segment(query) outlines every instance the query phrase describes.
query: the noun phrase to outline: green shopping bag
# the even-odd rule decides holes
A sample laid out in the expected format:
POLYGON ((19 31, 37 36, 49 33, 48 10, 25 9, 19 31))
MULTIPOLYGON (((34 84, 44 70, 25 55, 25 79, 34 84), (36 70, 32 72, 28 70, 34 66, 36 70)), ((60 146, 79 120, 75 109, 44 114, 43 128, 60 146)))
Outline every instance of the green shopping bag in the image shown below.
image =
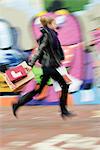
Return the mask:
MULTIPOLYGON (((41 81, 42 77, 41 76, 43 75, 43 71, 41 67, 33 66, 32 71, 33 72, 35 77, 34 77, 37 83, 40 84, 41 84, 41 81)), ((48 83, 47 81, 47 85, 51 85, 52 83, 52 79, 49 79, 48 83)))

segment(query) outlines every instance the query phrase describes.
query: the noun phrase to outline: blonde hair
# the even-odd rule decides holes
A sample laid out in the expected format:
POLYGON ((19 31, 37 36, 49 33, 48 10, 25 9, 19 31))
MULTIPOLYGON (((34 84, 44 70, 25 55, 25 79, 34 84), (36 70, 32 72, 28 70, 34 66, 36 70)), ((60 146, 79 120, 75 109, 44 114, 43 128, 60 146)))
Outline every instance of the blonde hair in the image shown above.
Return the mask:
POLYGON ((41 23, 44 27, 48 25, 48 24, 52 24, 52 23, 55 19, 51 17, 46 17, 44 16, 40 18, 40 21, 41 23))
POLYGON ((47 24, 52 24, 53 21, 55 21, 55 19, 51 17, 48 17, 47 22, 47 24))
POLYGON ((47 26, 47 17, 43 16, 44 17, 40 17, 40 21, 41 23, 44 27, 47 26))

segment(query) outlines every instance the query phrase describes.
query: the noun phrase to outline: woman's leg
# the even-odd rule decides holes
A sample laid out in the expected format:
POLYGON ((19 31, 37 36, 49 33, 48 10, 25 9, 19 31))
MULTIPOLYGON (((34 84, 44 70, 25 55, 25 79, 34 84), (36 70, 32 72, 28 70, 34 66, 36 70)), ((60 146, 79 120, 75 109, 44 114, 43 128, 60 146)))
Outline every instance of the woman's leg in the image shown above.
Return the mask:
POLYGON ((50 68, 50 76, 59 83, 62 89, 62 91, 60 99, 60 105, 61 111, 62 113, 66 113, 66 115, 69 114, 68 110, 66 108, 67 103, 66 99, 67 101, 68 91, 69 85, 67 85, 65 81, 58 71, 56 69, 52 68, 51 70, 50 68))
POLYGON ((41 93, 41 92, 43 88, 46 84, 48 81, 50 77, 50 74, 49 76, 48 71, 47 73, 45 69, 43 69, 43 76, 40 87, 39 89, 31 91, 32 92, 29 92, 21 97, 16 104, 13 104, 13 113, 16 117, 16 112, 20 106, 22 106, 31 100, 32 100, 32 97, 39 93, 41 93))

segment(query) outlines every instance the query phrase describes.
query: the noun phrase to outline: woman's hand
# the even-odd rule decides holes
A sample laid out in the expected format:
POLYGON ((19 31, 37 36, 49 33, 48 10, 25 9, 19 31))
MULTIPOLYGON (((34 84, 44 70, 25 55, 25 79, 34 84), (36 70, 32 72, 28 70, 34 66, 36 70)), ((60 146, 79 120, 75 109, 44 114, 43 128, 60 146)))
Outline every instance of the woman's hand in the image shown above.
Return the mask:
POLYGON ((35 64, 36 67, 41 67, 41 64, 37 61, 35 64))
POLYGON ((27 66, 25 69, 28 71, 32 70, 32 67, 28 65, 27 66))

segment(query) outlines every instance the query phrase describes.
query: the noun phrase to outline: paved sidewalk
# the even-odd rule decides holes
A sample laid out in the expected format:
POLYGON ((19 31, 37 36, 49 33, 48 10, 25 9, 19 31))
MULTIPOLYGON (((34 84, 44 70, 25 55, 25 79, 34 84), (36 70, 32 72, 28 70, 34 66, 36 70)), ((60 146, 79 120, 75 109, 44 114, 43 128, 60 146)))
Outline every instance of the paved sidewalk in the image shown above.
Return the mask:
POLYGON ((0 107, 0 150, 100 150, 100 105, 87 105, 81 106, 83 105, 79 106, 72 106, 70 109, 76 113, 77 113, 77 116, 72 118, 66 118, 66 120, 63 120, 60 116, 59 111, 59 107, 57 106, 25 106, 20 109, 18 113, 18 119, 17 119, 13 116, 11 107, 0 107))

